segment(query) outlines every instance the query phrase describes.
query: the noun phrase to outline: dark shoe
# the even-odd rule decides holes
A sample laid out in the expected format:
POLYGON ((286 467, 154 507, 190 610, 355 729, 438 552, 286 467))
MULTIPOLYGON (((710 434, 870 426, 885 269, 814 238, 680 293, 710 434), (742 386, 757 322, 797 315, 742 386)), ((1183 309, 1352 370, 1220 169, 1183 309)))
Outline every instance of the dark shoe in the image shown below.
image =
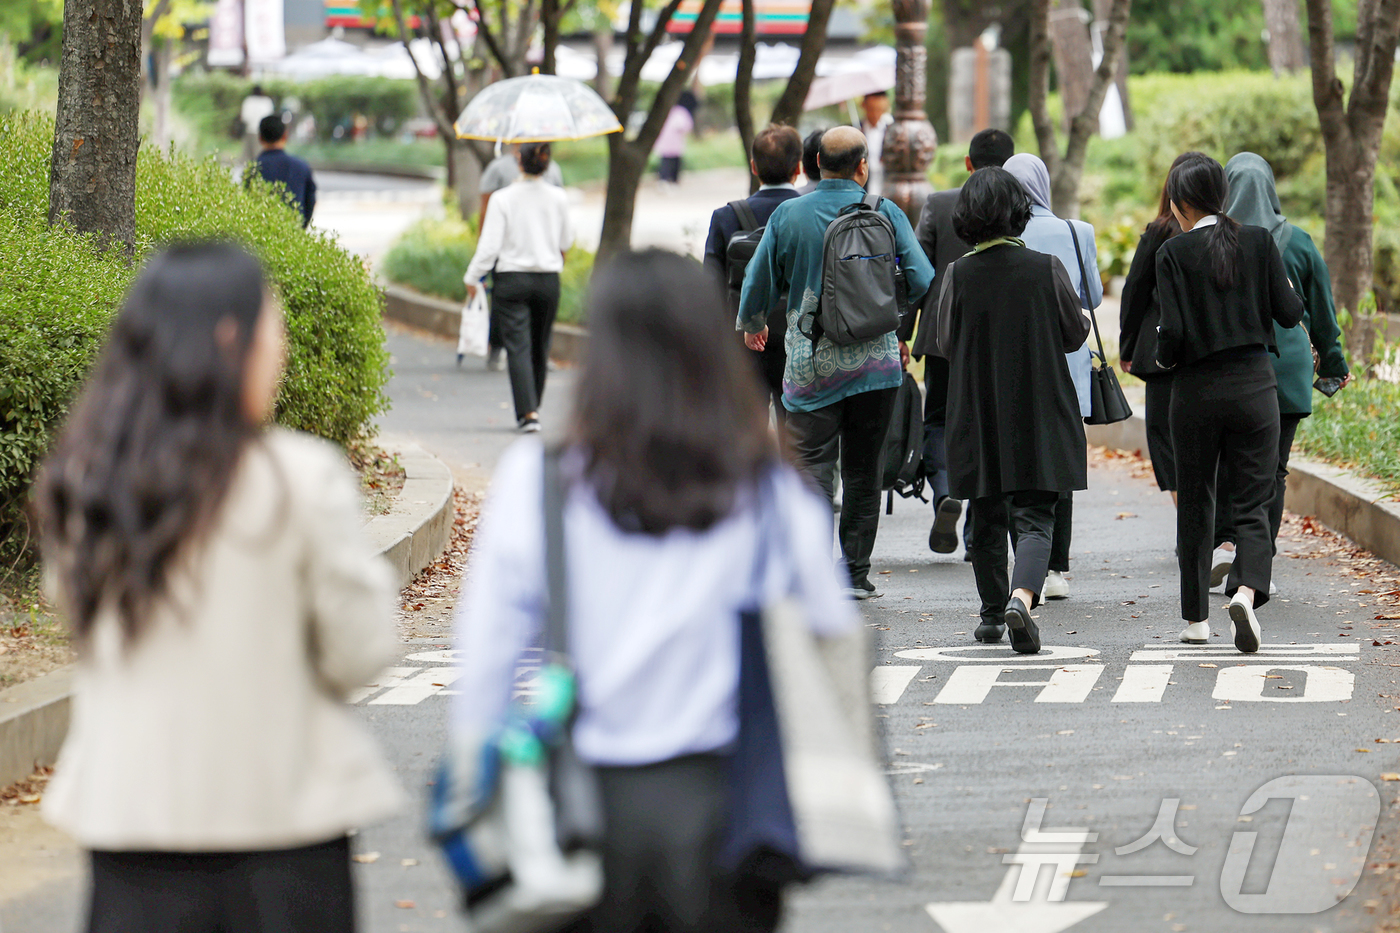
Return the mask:
POLYGON ((1040 651, 1041 645, 1038 629, 1030 615, 1030 611, 1019 598, 1012 597, 1006 607, 1004 617, 1010 630, 1011 646, 1015 652, 1025 654, 1035 654, 1040 651))
POLYGON ((983 620, 976 628, 974 632, 974 637, 978 642, 989 643, 993 643, 1000 642, 1002 638, 1004 629, 1002 625, 994 622, 990 622, 983 620))
POLYGON ((538 433, 542 430, 538 417, 534 416, 526 416, 518 421, 518 431, 523 434, 534 433, 538 433))
POLYGON ((935 519, 931 528, 928 541, 930 549, 937 553, 947 554, 955 551, 958 544, 957 523, 962 514, 962 502, 947 496, 940 500, 935 508, 935 519))
POLYGON ((862 600, 879 597, 883 595, 868 579, 860 582, 853 582, 848 590, 848 595, 852 598, 858 600, 862 600))
POLYGON ((461 367, 464 360, 464 353, 456 353, 456 363, 458 368, 461 367))

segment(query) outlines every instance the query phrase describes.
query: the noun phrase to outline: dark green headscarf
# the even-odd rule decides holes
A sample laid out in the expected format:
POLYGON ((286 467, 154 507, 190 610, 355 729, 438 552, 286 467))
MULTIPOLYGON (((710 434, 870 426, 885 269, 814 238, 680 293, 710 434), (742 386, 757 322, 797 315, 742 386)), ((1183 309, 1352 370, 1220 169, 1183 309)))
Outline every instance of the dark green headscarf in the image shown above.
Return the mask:
POLYGON ((1233 156, 1225 166, 1228 195, 1224 210, 1227 215, 1239 223, 1263 227, 1271 232, 1280 253, 1285 250, 1291 238, 1292 228, 1282 213, 1272 170, 1267 161, 1257 154, 1246 152, 1233 156))

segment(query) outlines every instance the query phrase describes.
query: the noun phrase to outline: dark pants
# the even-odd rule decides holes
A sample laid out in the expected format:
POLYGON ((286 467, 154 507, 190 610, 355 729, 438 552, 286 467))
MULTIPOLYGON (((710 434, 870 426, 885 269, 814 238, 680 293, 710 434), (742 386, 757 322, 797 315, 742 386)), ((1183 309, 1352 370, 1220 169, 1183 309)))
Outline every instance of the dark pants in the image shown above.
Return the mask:
POLYGON ((1223 460, 1228 470, 1228 487, 1217 492, 1231 503, 1238 549, 1225 592, 1232 595, 1242 585, 1256 590, 1255 606, 1267 603, 1272 561, 1269 510, 1274 494, 1280 427, 1275 373, 1265 353, 1209 357, 1174 373, 1170 416, 1178 479, 1178 542, 1181 583, 1182 618, 1189 622, 1209 619, 1209 577, 1214 541, 1218 467, 1223 460))
MULTIPOLYGON (((1281 526, 1286 494, 1287 469, 1292 447, 1299 424, 1306 415, 1296 414, 1280 415, 1280 429, 1278 455, 1275 476, 1274 494, 1269 507, 1269 522, 1273 554, 1277 554, 1277 539, 1281 526)), ((1236 535, 1232 503, 1225 496, 1217 496, 1215 546, 1226 542, 1235 543, 1236 535)), ((1222 461, 1217 477, 1217 489, 1227 488, 1226 464, 1222 461)))
POLYGON ((1145 379, 1145 411, 1144 416, 1147 438, 1148 453, 1159 489, 1170 492, 1178 489, 1175 458, 1172 443, 1170 419, 1171 391, 1171 375, 1151 375, 1145 379))
POLYGON ((663 156, 660 158, 659 171, 659 180, 663 182, 678 182, 681 169, 681 156, 663 156))
POLYGON ((929 483, 935 508, 940 500, 948 495, 948 470, 945 438, 946 434, 946 411, 949 371, 949 361, 940 357, 929 355, 924 358, 925 399, 924 404, 923 462, 925 475, 929 483))
POLYGON ((971 536, 969 551, 981 603, 980 615, 984 624, 1003 625, 1005 608, 1014 589, 1026 589, 1034 594, 1032 607, 1037 604, 1049 566, 1055 522, 1055 510, 1061 494, 1047 491, 1019 491, 1011 493, 973 499, 969 513, 971 536), (1008 540, 1013 531, 1016 536, 1014 569, 1008 581, 1008 540))
POLYGON ((835 467, 839 456, 843 491, 838 534, 852 584, 867 582, 878 527, 881 491, 881 452, 893 411, 897 387, 854 394, 828 406, 811 411, 789 412, 787 424, 799 468, 812 477, 829 499, 834 497, 835 467))
POLYGON ((88 933, 339 933, 352 933, 355 927, 349 841, 342 837, 329 843, 291 849, 227 853, 122 852, 91 851, 92 889, 88 933))
POLYGON ((503 345, 495 307, 494 290, 494 277, 492 287, 488 292, 488 347, 491 352, 499 352, 503 349, 503 345))
MULTIPOLYGON (((1073 492, 1059 493, 1054 508, 1054 518, 1051 547, 1047 570, 1065 573, 1069 572, 1069 558, 1072 538, 1073 492)), ((1013 525, 1010 529, 1011 545, 1013 549, 1017 547, 1017 532, 1013 525)))
POLYGON ((605 889, 602 902, 584 919, 568 927, 566 933, 710 933, 716 931, 767 933, 777 928, 781 910, 780 888, 719 876, 716 862, 727 824, 730 776, 727 758, 715 755, 691 755, 643 767, 603 767, 598 770, 606 829, 604 856, 605 889))
POLYGON ((785 305, 771 313, 768 318, 769 331, 764 351, 746 351, 754 357, 761 382, 773 407, 777 427, 781 430, 785 426, 788 412, 782 404, 783 388, 783 379, 786 363, 785 339, 786 323, 786 310, 785 305))
POLYGON ((558 273, 523 272, 496 272, 493 300, 495 312, 500 324, 502 343, 507 353, 509 375, 517 420, 539 409, 546 381, 552 328, 558 311, 560 284, 558 273))

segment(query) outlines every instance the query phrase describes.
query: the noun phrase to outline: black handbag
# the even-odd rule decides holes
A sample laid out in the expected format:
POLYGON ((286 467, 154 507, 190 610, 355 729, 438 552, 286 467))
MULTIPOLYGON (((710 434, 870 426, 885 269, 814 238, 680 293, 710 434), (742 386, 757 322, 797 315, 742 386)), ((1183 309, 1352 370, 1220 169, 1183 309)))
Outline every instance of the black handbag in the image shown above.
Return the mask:
MULTIPOLYGON (((1100 365, 1096 368, 1091 368, 1090 378, 1091 414, 1083 420, 1088 425, 1111 424, 1126 420, 1132 416, 1133 412, 1118 381, 1114 369, 1108 365, 1094 311, 1089 313, 1098 349, 1096 354, 1091 348, 1091 357, 1097 356, 1100 365)), ((1066 220, 1074 244, 1081 277, 1081 300, 1084 294, 1087 273, 1077 235, 1071 221, 1066 220)))

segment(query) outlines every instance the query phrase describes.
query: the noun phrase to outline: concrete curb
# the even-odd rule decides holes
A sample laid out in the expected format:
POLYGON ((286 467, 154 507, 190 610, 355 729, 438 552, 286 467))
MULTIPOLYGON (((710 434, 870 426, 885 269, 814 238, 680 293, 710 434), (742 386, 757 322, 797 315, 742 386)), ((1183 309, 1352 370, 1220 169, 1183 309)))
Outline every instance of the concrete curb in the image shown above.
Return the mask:
MULTIPOLYGON (((457 303, 428 296, 395 284, 381 283, 385 296, 385 317, 456 341, 460 328, 460 307, 457 303)), ((576 365, 581 363, 586 352, 587 332, 583 327, 557 322, 553 327, 551 345, 551 358, 576 365)))
MULTIPOLYGON (((394 567, 396 586, 400 588, 446 549, 454 520, 452 476, 447 466, 415 444, 395 444, 406 473, 405 485, 388 514, 374 517, 365 525, 372 542, 394 567)), ((0 692, 0 788, 29 776, 37 765, 53 764, 67 731, 70 715, 73 666, 69 665, 0 692)))
MULTIPOLYGON (((1312 516, 1326 526, 1344 535, 1361 547, 1394 564, 1400 565, 1400 508, 1379 484, 1331 465, 1295 457, 1290 459, 1285 507, 1297 514, 1312 516)), ((1114 425, 1086 426, 1086 436, 1091 444, 1147 455, 1145 419, 1136 415, 1126 421, 1114 425)))

